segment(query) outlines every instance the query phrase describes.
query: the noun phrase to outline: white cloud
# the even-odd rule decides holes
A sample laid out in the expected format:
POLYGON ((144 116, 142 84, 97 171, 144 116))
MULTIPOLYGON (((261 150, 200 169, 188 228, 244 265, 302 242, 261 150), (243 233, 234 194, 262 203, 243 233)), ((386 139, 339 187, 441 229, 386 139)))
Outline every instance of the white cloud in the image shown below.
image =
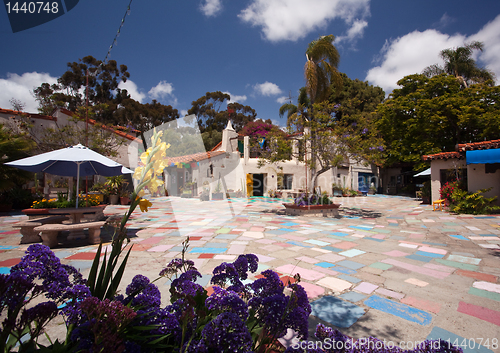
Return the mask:
POLYGON ((286 96, 284 96, 277 98, 276 101, 281 104, 287 103, 289 101, 290 97, 286 96))
POLYGON ((127 82, 120 82, 118 86, 119 89, 126 89, 131 98, 141 103, 143 103, 144 99, 146 98, 146 94, 142 93, 135 83, 130 80, 125 81, 127 82))
POLYGON ((267 96, 277 95, 282 93, 282 91, 279 87, 279 86, 273 83, 266 81, 265 83, 259 84, 254 85, 253 87, 257 92, 257 93, 262 95, 267 96))
POLYGON ((204 14, 204 15, 208 17, 215 16, 222 11, 222 4, 221 0, 205 0, 203 4, 201 6, 200 4, 200 9, 204 14))
POLYGON ((241 104, 247 100, 247 96, 245 95, 234 95, 227 91, 224 92, 224 94, 228 94, 230 96, 230 100, 227 102, 228 104, 232 103, 236 103, 237 102, 241 104))
POLYGON ((151 98, 156 99, 165 98, 168 96, 172 95, 172 93, 174 89, 172 84, 165 81, 160 81, 155 87, 151 88, 148 94, 151 98))
POLYGON ((352 42, 359 38, 362 38, 364 33, 365 28, 368 26, 368 22, 364 20, 355 20, 345 36, 340 36, 335 39, 336 44, 340 43, 344 41, 352 42))
POLYGON ((379 86, 388 94, 395 88, 397 88, 397 81, 408 75, 422 72, 424 68, 430 65, 443 62, 439 56, 440 51, 446 48, 453 48, 464 44, 465 37, 459 34, 451 36, 439 32, 435 30, 427 30, 423 32, 415 31, 397 39, 386 42, 381 51, 381 65, 373 68, 369 70, 365 79, 374 85, 379 86))
POLYGON ((33 89, 38 87, 44 82, 51 84, 57 83, 57 78, 47 73, 42 73, 32 72, 30 73, 24 73, 20 75, 13 73, 7 73, 7 79, 0 79, 0 107, 6 109, 13 109, 9 101, 13 98, 16 99, 25 104, 24 112, 37 113, 38 103, 35 99, 32 93, 33 89))
POLYGON ((467 41, 480 41, 484 43, 484 48, 483 52, 479 54, 479 64, 483 64, 495 74, 497 85, 500 78, 500 14, 494 20, 488 23, 476 34, 470 37, 467 41))
POLYGON ((369 15, 369 6, 370 0, 253 0, 247 8, 242 10, 238 16, 243 21, 262 29, 264 37, 268 40, 273 41, 289 40, 294 41, 305 37, 311 32, 326 28, 328 22, 338 19, 343 20, 351 29, 348 31, 353 31, 352 36, 357 30, 359 35, 361 20, 369 15))

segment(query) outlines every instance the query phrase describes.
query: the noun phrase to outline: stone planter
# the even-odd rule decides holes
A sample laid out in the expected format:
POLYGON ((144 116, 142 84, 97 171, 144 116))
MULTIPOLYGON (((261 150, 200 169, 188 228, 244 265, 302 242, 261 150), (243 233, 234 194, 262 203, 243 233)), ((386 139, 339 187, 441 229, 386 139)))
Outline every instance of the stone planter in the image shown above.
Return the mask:
POLYGON ((30 208, 26 209, 23 209, 22 212, 29 217, 30 220, 48 216, 49 215, 48 208, 43 208, 35 209, 30 208))
MULTIPOLYGON (((28 216, 30 220, 33 219, 41 218, 49 216, 53 216, 54 214, 49 213, 49 208, 45 208, 35 209, 30 208, 22 210, 23 213, 28 216)), ((107 219, 104 214, 104 210, 107 205, 99 205, 97 206, 93 206, 89 207, 89 208, 97 210, 93 213, 85 214, 84 213, 83 218, 90 221, 107 219)))
POLYGON ((285 207, 285 212, 287 215, 302 216, 310 216, 321 215, 324 217, 335 217, 339 215, 338 209, 340 206, 340 204, 318 205, 298 206, 294 204, 283 204, 285 207))
POLYGON ((120 197, 120 204, 123 205, 129 205, 131 201, 132 200, 128 197, 120 197))
POLYGON ((223 200, 224 198, 224 193, 220 192, 218 193, 212 193, 212 200, 223 200))

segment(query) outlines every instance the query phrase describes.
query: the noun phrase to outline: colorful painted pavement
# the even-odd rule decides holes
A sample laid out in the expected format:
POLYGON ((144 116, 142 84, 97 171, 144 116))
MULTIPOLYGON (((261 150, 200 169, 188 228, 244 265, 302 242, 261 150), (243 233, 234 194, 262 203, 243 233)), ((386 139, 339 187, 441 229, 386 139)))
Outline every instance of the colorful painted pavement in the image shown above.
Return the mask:
MULTIPOLYGON (((134 246, 123 284, 139 273, 154 278, 170 259, 179 256, 186 236, 191 237, 187 258, 194 260, 203 277, 199 283, 208 287, 212 269, 224 261, 232 261, 241 253, 255 253, 260 259, 259 271, 272 268, 282 275, 283 282, 291 279, 298 272, 312 304, 311 328, 318 322, 326 323, 353 337, 373 336, 405 346, 428 339, 441 338, 459 344, 468 352, 482 352, 499 351, 500 325, 500 216, 459 216, 437 211, 410 198, 377 195, 346 199, 336 198, 342 205, 339 218, 296 217, 286 216, 281 201, 262 198, 201 202, 195 199, 155 198, 148 213, 135 211, 129 223, 128 233, 134 246)), ((7 273, 21 258, 28 245, 19 245, 20 233, 13 226, 27 217, 19 214, 0 216, 0 273, 7 273)), ((96 250, 96 246, 63 243, 53 251, 62 261, 78 268, 86 275, 96 250)), ((107 206, 105 215, 123 214, 126 208, 122 206, 107 206)), ((167 281, 159 282, 164 302, 168 302, 167 281)))

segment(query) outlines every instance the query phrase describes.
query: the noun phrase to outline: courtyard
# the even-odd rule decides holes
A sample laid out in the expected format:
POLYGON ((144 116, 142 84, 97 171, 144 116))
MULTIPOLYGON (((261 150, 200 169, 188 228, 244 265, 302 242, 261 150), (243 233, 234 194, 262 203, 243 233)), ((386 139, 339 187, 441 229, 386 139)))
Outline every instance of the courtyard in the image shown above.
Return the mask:
MULTIPOLYGON (((190 238, 187 258, 193 260, 203 276, 197 283, 209 288, 212 270, 221 263, 234 261, 239 254, 252 253, 259 257, 259 270, 248 279, 253 280, 261 271, 272 269, 279 273, 283 281, 293 280, 293 275, 299 273, 313 310, 310 319, 310 340, 317 322, 329 325, 354 338, 371 336, 411 348, 412 343, 441 338, 459 345, 466 351, 482 352, 499 351, 500 313, 500 218, 496 216, 453 215, 443 211, 433 211, 432 207, 408 197, 372 195, 366 197, 334 198, 342 204, 339 218, 285 216, 282 200, 258 197, 205 202, 174 197, 151 198, 153 206, 142 214, 138 208, 128 222, 127 232, 133 247, 122 284, 127 284, 138 273, 154 279, 171 259, 179 256, 186 236, 190 238)), ((11 213, 0 216, 0 273, 9 273, 10 267, 19 262, 29 244, 19 245, 21 236, 15 224, 28 218, 21 213, 11 213)), ((97 248, 82 241, 68 243, 63 240, 53 251, 62 262, 73 266, 87 276, 97 248)), ((124 214, 127 206, 109 205, 104 212, 107 216, 124 214)), ((168 282, 162 279, 156 282, 162 292, 163 305, 168 303, 168 282)), ((285 345, 292 343, 292 335, 282 341, 285 345)), ((104 241, 109 240, 109 231, 103 230, 104 241)))

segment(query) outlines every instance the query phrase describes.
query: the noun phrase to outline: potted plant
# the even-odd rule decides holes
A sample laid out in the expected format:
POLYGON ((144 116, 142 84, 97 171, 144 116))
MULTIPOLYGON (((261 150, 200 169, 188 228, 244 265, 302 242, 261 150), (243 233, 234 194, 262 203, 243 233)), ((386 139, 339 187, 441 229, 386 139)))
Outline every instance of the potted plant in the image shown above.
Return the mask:
POLYGON ((104 198, 106 194, 106 186, 102 183, 94 183, 90 190, 89 194, 92 194, 96 196, 99 202, 100 203, 104 203, 104 198))
POLYGON ((212 200, 223 200, 224 196, 224 194, 223 194, 220 180, 219 180, 216 187, 214 191, 214 193, 212 193, 212 200))
POLYGON ((431 182, 428 180, 423 183, 422 194, 422 204, 430 204, 431 196, 431 182))
POLYGON ((332 183, 332 195, 335 196, 343 196, 343 188, 339 185, 335 183, 332 183))
POLYGON ((120 204, 123 205, 129 205, 131 201, 130 195, 128 191, 126 190, 122 190, 122 192, 120 196, 120 204))
POLYGON ((373 195, 375 195, 377 191, 377 188, 376 187, 372 185, 372 187, 371 185, 368 191, 368 194, 373 195))
POLYGON ((193 195, 193 188, 195 184, 195 182, 187 182, 186 184, 185 182, 183 189, 181 186, 181 197, 186 198, 191 198, 193 195))
POLYGON ((113 176, 109 177, 108 176, 106 181, 104 184, 106 187, 107 191, 109 195, 109 200, 110 204, 114 205, 118 204, 119 199, 120 195, 122 192, 124 187, 128 184, 125 180, 122 174, 117 176, 113 176))

